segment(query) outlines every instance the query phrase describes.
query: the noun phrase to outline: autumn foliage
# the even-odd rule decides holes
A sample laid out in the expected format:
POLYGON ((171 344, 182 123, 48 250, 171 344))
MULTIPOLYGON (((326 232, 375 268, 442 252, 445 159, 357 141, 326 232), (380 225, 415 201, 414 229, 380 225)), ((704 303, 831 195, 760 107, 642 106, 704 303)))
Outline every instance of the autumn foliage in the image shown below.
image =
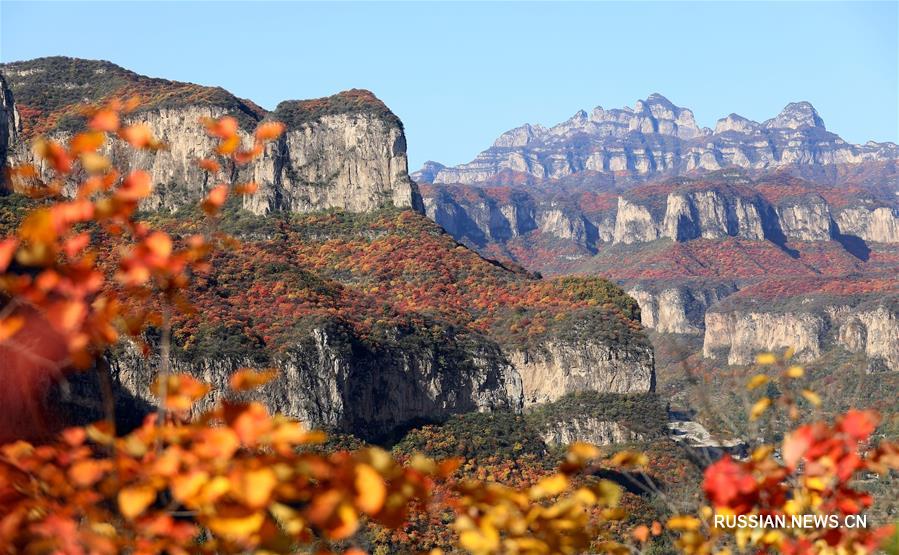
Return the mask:
MULTIPOLYGON (((766 534, 709 527, 712 514, 862 512, 873 500, 851 482, 861 472, 887 473, 899 466, 899 452, 892 442, 870 443, 879 416, 870 411, 849 411, 833 425, 809 423, 792 430, 779 447, 761 445, 745 461, 723 458, 706 468, 702 489, 709 504, 695 516, 679 515, 667 520, 667 532, 658 520, 623 526, 622 485, 599 476, 613 468, 621 476, 650 462, 644 454, 628 450, 606 453, 582 443, 571 444, 555 470, 497 474, 456 459, 438 462, 416 453, 395 456, 378 447, 330 451, 322 446, 326 436, 240 396, 274 379, 277 369, 241 369, 230 378, 231 396, 199 415, 193 409, 211 386, 168 369, 173 340, 188 348, 201 331, 197 305, 207 322, 260 334, 269 346, 288 341, 277 322, 317 314, 341 317, 364 337, 386 322, 428 326, 433 317, 507 342, 524 343, 563 325, 571 314, 601 306, 601 331, 625 341, 639 328, 637 305, 607 281, 595 279, 536 280, 494 266, 435 231, 416 235, 378 232, 424 225, 408 212, 389 213, 375 223, 367 240, 348 236, 311 241, 268 241, 248 248, 219 231, 223 209, 231 198, 256 192, 256 183, 233 183, 234 167, 251 163, 285 127, 269 121, 247 135, 231 117, 203 121, 217 143, 214 154, 195 162, 208 174, 210 184, 199 206, 205 220, 188 231, 172 223, 178 234, 137 219, 138 206, 153 192, 149 174, 139 169, 115 169, 105 150, 110 143, 150 151, 166 148, 146 125, 123 123, 139 103, 112 101, 85 112, 89 129, 63 144, 39 139, 33 148, 42 165, 13 167, 8 174, 10 188, 39 202, 10 237, 0 242, 0 287, 4 293, 0 329, 0 354, 6 362, 2 422, 5 438, 20 438, 0 446, 0 552, 29 553, 361 552, 356 542, 362 529, 408 534, 412 525, 442 526, 458 549, 475 554, 637 552, 667 534, 684 553, 735 550, 795 552, 871 552, 890 530, 776 531, 766 534), (90 369, 104 375, 103 355, 126 337, 150 351, 143 334, 151 327, 162 334, 159 372, 152 389, 159 406, 139 427, 126 433, 115 429, 113 414, 92 425, 56 430, 41 418, 40 395, 59 375, 90 369), (271 281, 234 288, 233 310, 211 310, 209 272, 212 264, 238 279, 254 272, 253 264, 278 269, 285 247, 296 264, 319 276, 294 273, 306 282, 271 281), (275 296, 274 316, 237 311, 262 295, 275 296), (447 261, 434 253, 457 250, 447 261)), ((751 410, 753 420, 782 404, 794 420, 802 400, 814 402, 814 393, 803 389, 799 397, 759 398, 751 410)), ((313 215, 293 226, 343 225, 338 214, 313 215)), ((283 225, 278 231, 286 240, 300 236, 297 227, 283 225)), ((802 369, 785 365, 784 379, 799 379, 802 369)), ((352 102, 368 102, 364 93, 353 93, 352 102)), ((769 378, 757 378, 751 384, 756 389, 769 378)))

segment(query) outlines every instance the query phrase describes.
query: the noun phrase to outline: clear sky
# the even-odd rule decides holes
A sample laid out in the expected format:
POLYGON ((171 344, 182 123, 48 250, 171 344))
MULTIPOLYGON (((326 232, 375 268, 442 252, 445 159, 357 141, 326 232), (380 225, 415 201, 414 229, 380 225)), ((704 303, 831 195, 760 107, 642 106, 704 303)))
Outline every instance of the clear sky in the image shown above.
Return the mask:
POLYGON ((324 96, 352 87, 369 88, 388 104, 406 125, 412 171, 428 158, 452 165, 470 160, 504 131, 525 122, 555 124, 580 109, 622 107, 656 91, 693 110, 700 124, 708 127, 732 111, 759 121, 771 117, 790 101, 811 100, 829 128, 850 141, 899 141, 897 58, 899 47, 897 2, 701 3, 342 3, 132 2, 78 3, 0 2, 0 60, 9 61, 52 55, 106 59, 143 74, 220 86, 271 109, 281 100, 324 96))

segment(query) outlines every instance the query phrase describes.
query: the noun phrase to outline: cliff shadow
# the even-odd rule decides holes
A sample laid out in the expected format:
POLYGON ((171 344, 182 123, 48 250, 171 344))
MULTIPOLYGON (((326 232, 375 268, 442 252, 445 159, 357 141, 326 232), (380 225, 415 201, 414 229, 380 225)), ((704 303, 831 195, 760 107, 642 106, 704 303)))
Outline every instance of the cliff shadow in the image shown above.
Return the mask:
POLYGON ((871 250, 865 240, 860 237, 853 235, 845 235, 841 233, 836 229, 833 235, 833 239, 837 242, 849 253, 863 262, 869 261, 871 250))
MULTIPOLYGON (((47 397, 47 405, 62 427, 83 426, 105 419, 104 403, 98 370, 93 369, 72 374, 54 384, 47 397)), ((117 434, 125 434, 131 432, 142 424, 145 417, 155 411, 157 407, 134 395, 110 375, 114 406, 114 412, 117 434)))
POLYGON ((759 210, 765 214, 762 219, 763 227, 763 234, 765 239, 776 245, 780 249, 789 256, 794 259, 798 259, 800 255, 799 251, 788 246, 786 236, 781 228, 777 214, 773 207, 767 205, 759 210))

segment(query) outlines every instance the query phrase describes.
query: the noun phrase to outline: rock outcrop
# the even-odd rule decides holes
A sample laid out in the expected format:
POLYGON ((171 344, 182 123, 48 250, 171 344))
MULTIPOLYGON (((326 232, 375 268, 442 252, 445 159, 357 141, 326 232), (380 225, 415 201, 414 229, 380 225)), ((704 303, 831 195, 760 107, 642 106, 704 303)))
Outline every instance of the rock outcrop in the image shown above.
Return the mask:
POLYGON ((641 435, 629 429, 619 422, 601 420, 595 417, 586 416, 559 422, 541 433, 542 439, 547 445, 557 447, 570 445, 575 442, 584 442, 599 446, 633 442, 641 439, 641 435))
MULTIPOLYGON (((396 331, 397 336, 418 346, 415 350, 373 345, 362 341, 347 329, 332 325, 313 327, 307 337, 278 357, 275 362, 280 371, 277 379, 259 390, 258 398, 272 410, 297 418, 312 426, 348 432, 369 440, 378 440, 417 422, 440 421, 453 414, 501 409, 520 410, 522 406, 522 386, 519 374, 505 359, 494 344, 482 343, 433 342, 414 331, 396 331)), ((250 355, 243 357, 222 357, 193 360, 173 357, 172 372, 191 374, 216 387, 196 408, 202 410, 220 399, 231 374, 239 368, 254 365, 250 355)), ((134 398, 152 401, 150 386, 156 374, 158 358, 148 359, 129 349, 112 358, 113 377, 134 398)))
POLYGON ((617 345, 591 337, 589 333, 579 333, 575 336, 559 337, 536 346, 509 351, 509 361, 521 374, 525 406, 555 401, 567 394, 579 391, 593 391, 615 393, 643 393, 653 391, 655 386, 654 357, 651 345, 644 343, 617 345))
MULTIPOLYGON (((0 173, 2 173, 6 163, 8 150, 10 146, 16 144, 17 140, 18 126, 18 113, 16 109, 12 92, 9 88, 5 79, 0 73, 0 173)), ((0 180, 5 180, 5 177, 0 176, 0 180)))
POLYGON ((836 299, 826 302, 807 302, 806 306, 780 311, 766 311, 731 308, 716 308, 706 313, 705 333, 703 353, 706 357, 727 359, 728 364, 742 365, 752 363, 757 353, 783 350, 789 347, 794 348, 797 360, 806 362, 817 359, 833 345, 838 345, 850 352, 864 354, 868 361, 868 372, 899 371, 899 307, 894 296, 887 295, 883 298, 859 302, 836 299))
POLYGON ((414 174, 417 180, 438 183, 488 183, 505 171, 519 172, 541 179, 564 179, 580 175, 583 182, 597 181, 597 175, 605 182, 625 183, 644 180, 651 177, 681 175, 688 172, 714 171, 729 167, 768 171, 778 168, 857 163, 884 160, 895 160, 899 155, 899 146, 893 143, 848 144, 837 135, 826 130, 823 121, 809 102, 790 103, 775 117, 760 123, 732 114, 718 121, 714 130, 698 126, 691 111, 677 106, 661 95, 654 94, 630 108, 605 110, 599 106, 590 112, 580 111, 569 119, 550 128, 528 124, 505 133, 497 139, 492 147, 482 152, 471 162, 453 167, 443 167, 430 163, 427 170, 414 174))
POLYGON ((706 311, 722 299, 738 290, 735 282, 725 282, 716 284, 687 284, 668 288, 663 284, 656 286, 641 284, 627 290, 628 294, 639 302, 642 326, 660 333, 691 334, 704 334, 706 311))
POLYGON ((272 114, 221 89, 143 77, 106 62, 61 58, 47 58, 3 65, 0 69, 6 76, 18 105, 39 113, 28 122, 27 132, 11 144, 13 162, 32 162, 28 141, 39 131, 58 141, 66 141, 77 127, 77 117, 70 114, 79 104, 103 101, 112 95, 108 89, 118 86, 122 94, 135 88, 157 94, 126 120, 145 123, 168 148, 156 153, 137 152, 114 140, 106 149, 115 166, 147 169, 155 185, 153 194, 144 202, 143 208, 174 210, 200 200, 213 185, 195 161, 213 151, 214 144, 200 120, 233 114, 241 124, 241 134, 247 142, 253 127, 264 119, 287 123, 287 132, 268 148, 252 171, 237 169, 236 175, 239 180, 254 180, 259 186, 258 193, 242 198, 243 206, 257 215, 279 210, 306 212, 335 208, 358 212, 370 211, 383 205, 422 208, 416 185, 408 177, 405 136, 400 120, 371 92, 355 89, 317 100, 282 102, 272 114), (48 112, 63 114, 57 127, 47 127, 46 121, 55 120, 48 112))

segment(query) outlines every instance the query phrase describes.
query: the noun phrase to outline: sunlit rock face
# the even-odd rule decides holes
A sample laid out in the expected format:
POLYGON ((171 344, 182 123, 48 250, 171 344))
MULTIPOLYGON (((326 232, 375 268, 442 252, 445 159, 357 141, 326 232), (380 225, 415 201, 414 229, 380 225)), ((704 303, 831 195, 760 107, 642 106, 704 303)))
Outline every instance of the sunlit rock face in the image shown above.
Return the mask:
POLYGON ((791 347, 795 350, 797 360, 805 362, 817 359, 830 345, 837 345, 853 353, 863 353, 868 361, 868 372, 899 371, 899 314, 894 296, 853 305, 835 300, 830 303, 808 303, 795 309, 770 311, 730 309, 715 309, 706 314, 703 352, 705 357, 725 359, 729 364, 741 365, 752 364, 757 353, 779 351, 791 347))
POLYGON ((371 92, 354 89, 321 99, 283 102, 271 113, 222 89, 144 77, 107 62, 61 58, 47 58, 3 65, 0 70, 5 76, 1 117, 5 123, 0 142, 13 163, 35 162, 28 143, 39 133, 57 141, 66 142, 78 128, 77 107, 80 103, 102 101, 117 87, 124 93, 136 88, 154 95, 123 123, 145 123, 167 147, 157 152, 137 151, 114 139, 103 148, 116 167, 145 169, 151 176, 155 189, 142 208, 174 210, 194 204, 216 185, 195 162, 214 151, 215 143, 201 122, 206 118, 237 117, 245 147, 252 145, 252 130, 261 121, 276 120, 287 124, 286 132, 268 147, 255 165, 230 169, 236 179, 257 182, 259 191, 242 199, 243 206, 257 215, 279 210, 305 212, 336 208, 354 212, 367 212, 385 205, 422 209, 418 190, 408 175, 405 134, 400 120, 371 92), (10 108, 13 101, 33 116, 26 121, 26 133, 14 134, 15 110, 10 108), (48 126, 46 122, 59 120, 56 126, 48 126))

